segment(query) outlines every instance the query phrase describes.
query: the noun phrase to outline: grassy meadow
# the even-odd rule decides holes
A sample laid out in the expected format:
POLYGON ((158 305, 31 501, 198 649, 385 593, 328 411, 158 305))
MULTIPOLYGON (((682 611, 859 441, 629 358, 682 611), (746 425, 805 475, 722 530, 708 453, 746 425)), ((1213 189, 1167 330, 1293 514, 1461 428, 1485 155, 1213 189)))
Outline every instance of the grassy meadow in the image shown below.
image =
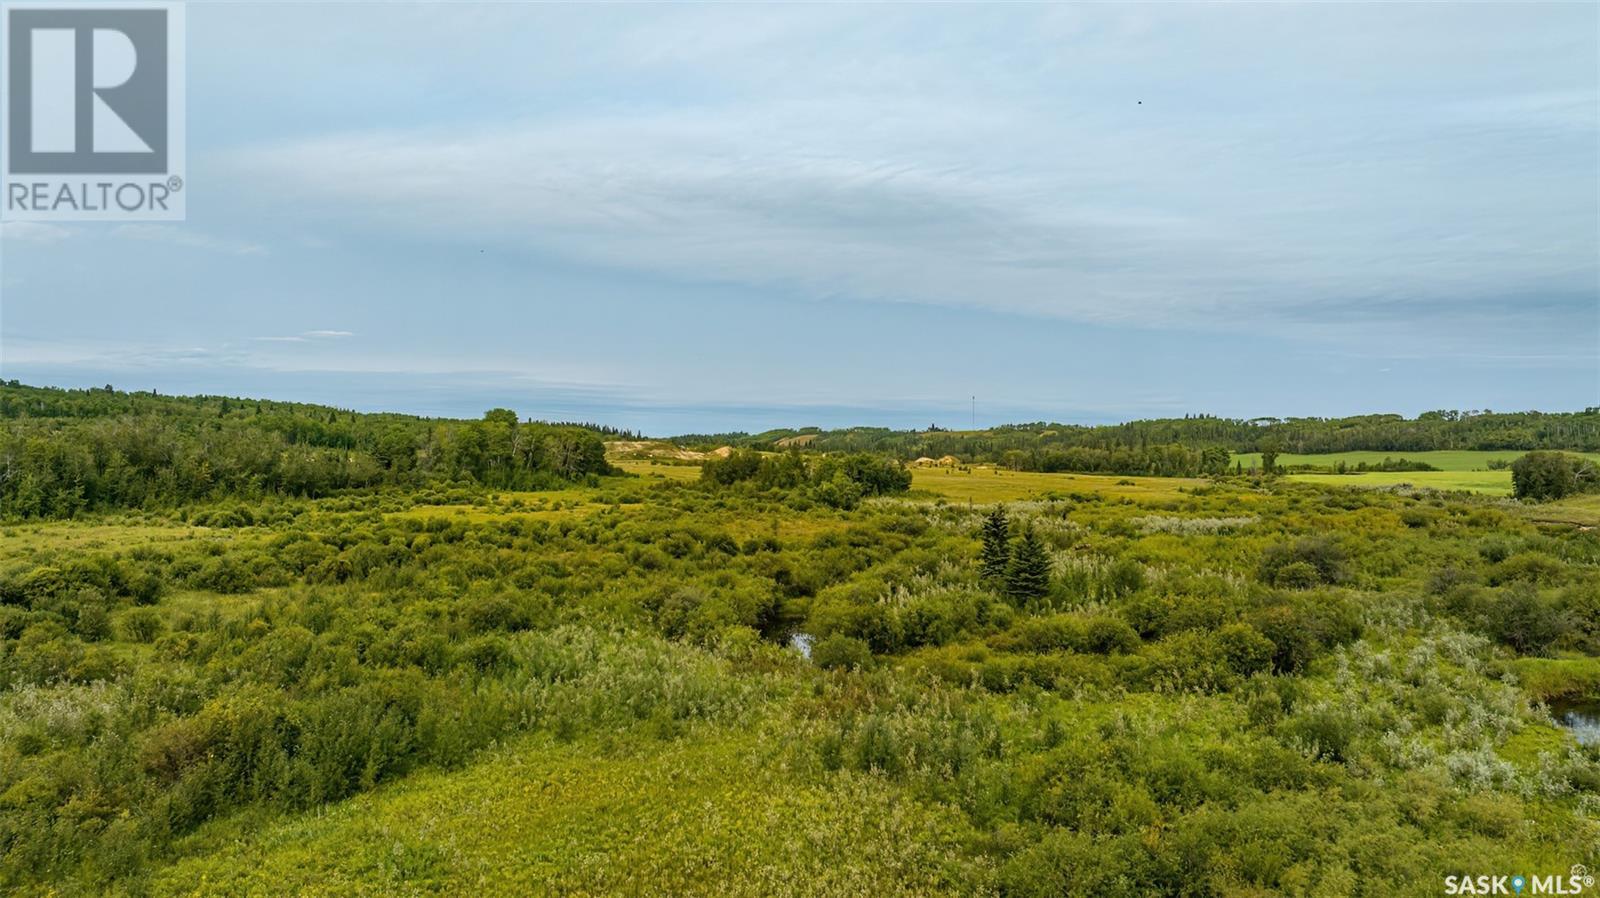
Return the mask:
POLYGON ((837 508, 798 490, 725 487, 658 474, 651 465, 555 490, 379 490, 325 499, 214 503, 5 529, 4 693, 0 693, 0 882, 13 895, 703 895, 1430 894, 1447 870, 1563 869, 1600 840, 1600 755, 1559 727, 1542 702, 1591 693, 1600 629, 1600 545, 1590 531, 1528 522, 1493 498, 1327 489, 1315 484, 917 469, 909 491, 837 508), (980 526, 999 502, 1048 552, 1044 591, 1024 596, 982 575, 980 526), (797 631, 812 638, 809 658, 790 644, 797 631))
POLYGON ((1590 527, 1600 526, 1600 495, 1589 494, 1569 497, 1559 500, 1528 506, 1523 509, 1524 514, 1533 520, 1557 523, 1567 523, 1590 527))
POLYGON ((622 471, 646 478, 690 481, 698 479, 700 475, 700 468, 699 464, 665 463, 644 459, 612 458, 611 463, 622 471))
MULTIPOLYGON (((981 895, 1377 896, 1438 894, 1445 875, 1560 872, 1595 860, 1600 833, 1600 750, 1577 712, 1600 701, 1600 505, 1593 494, 1534 504, 1494 494, 1480 455, 1423 456, 1466 490, 1429 490, 1418 473, 1323 478, 1234 476, 1217 442, 1169 443, 1174 434, 1257 433, 1256 424, 1202 419, 1129 425, 1122 442, 1096 444, 1105 434, 1014 429, 959 437, 1006 463, 906 468, 882 446, 938 448, 957 437, 867 429, 810 437, 835 449, 773 452, 774 439, 712 434, 681 446, 595 426, 529 423, 500 408, 472 421, 444 421, 275 402, 0 386, 0 675, 0 894, 23 896, 981 895), (1419 488, 1350 489, 1390 478, 1419 488)), ((1411 421, 1442 441, 1452 428, 1527 427, 1531 418, 1411 421)))
POLYGON ((1293 473, 1285 475, 1289 480, 1339 487, 1381 488, 1385 487, 1410 486, 1440 490, 1461 490, 1499 496, 1509 496, 1512 492, 1511 472, 1506 470, 1460 471, 1442 470, 1438 471, 1393 472, 1365 472, 1345 474, 1293 473))
POLYGON ((912 469, 912 489, 946 499, 986 504, 1057 496, 1064 499, 1074 493, 1118 500, 1125 498, 1136 501, 1172 500, 1181 496, 1183 490, 1198 487, 1207 482, 1199 479, 1024 472, 1006 470, 986 465, 959 467, 920 467, 912 469))
POLYGON ((652 737, 565 742, 539 737, 516 741, 457 773, 426 773, 349 802, 310 822, 282 822, 238 840, 235 826, 199 836, 205 847, 152 882, 151 895, 402 895, 447 892, 506 895, 714 894, 721 895, 921 895, 979 891, 991 871, 962 849, 977 835, 966 821, 906 798, 879 776, 851 774, 820 778, 785 769, 771 754, 777 736, 701 726, 668 740, 652 737))

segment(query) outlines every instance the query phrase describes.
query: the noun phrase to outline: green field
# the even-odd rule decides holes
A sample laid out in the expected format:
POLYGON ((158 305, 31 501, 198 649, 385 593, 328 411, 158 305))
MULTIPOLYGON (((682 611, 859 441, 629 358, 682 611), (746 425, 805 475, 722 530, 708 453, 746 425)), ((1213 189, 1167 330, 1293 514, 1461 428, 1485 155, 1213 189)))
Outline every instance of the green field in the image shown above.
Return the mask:
POLYGON ((1443 490, 1462 490, 1494 495, 1510 495, 1513 489, 1509 470, 1495 471, 1464 470, 1460 471, 1375 472, 1345 474, 1287 474, 1288 479, 1300 482, 1317 483, 1334 486, 1379 487, 1406 485, 1443 490))
MULTIPOLYGON (((1488 471, 1490 461, 1500 461, 1508 463, 1525 454, 1525 450, 1485 451, 1461 450, 1441 450, 1437 451, 1402 452, 1358 451, 1316 454, 1279 453, 1276 464, 1288 468, 1300 465, 1332 466, 1342 461, 1350 468, 1362 463, 1374 465, 1387 460, 1405 460, 1425 462, 1443 471, 1488 471)), ((1259 453, 1234 454, 1234 460, 1240 462, 1245 468, 1260 467, 1261 457, 1259 453)), ((1600 454, 1591 453, 1585 456, 1600 461, 1600 454)))
MULTIPOLYGON (((1349 452, 1318 454, 1281 453, 1276 461, 1279 466, 1288 469, 1301 465, 1332 466, 1342 462, 1351 468, 1362 463, 1373 465, 1402 459, 1427 463, 1440 470, 1434 471, 1396 472, 1373 471, 1342 474, 1308 473, 1289 473, 1290 479, 1303 482, 1362 487, 1380 487, 1406 485, 1444 490, 1463 490, 1495 495, 1510 495, 1512 489, 1510 469, 1490 470, 1489 461, 1510 462, 1523 455, 1524 451, 1487 451, 1445 450, 1416 452, 1349 452)), ((1246 468, 1259 468, 1261 461, 1260 453, 1234 455, 1234 459, 1246 468)), ((1575 453, 1594 461, 1600 461, 1600 453, 1575 453)))

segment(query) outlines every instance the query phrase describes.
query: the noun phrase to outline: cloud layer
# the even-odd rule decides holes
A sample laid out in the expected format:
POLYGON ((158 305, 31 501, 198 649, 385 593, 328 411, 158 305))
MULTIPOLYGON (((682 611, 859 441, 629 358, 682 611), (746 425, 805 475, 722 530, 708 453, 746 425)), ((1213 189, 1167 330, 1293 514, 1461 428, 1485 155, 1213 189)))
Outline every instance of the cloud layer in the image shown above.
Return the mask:
MULTIPOLYGON (((1540 61, 1563 37, 1509 17, 1429 10, 1283 13, 1256 9, 1009 10, 958 36, 897 13, 786 12, 773 18, 673 16, 624 31, 598 53, 626 72, 675 71, 695 100, 669 95, 488 123, 325 134, 238 151, 228 170, 277 187, 305 208, 370 228, 405 227, 441 239, 524 246, 587 264, 675 278, 870 300, 968 306, 1075 320, 1192 327, 1346 322, 1354 305, 1380 319, 1504 304, 1509 296, 1586 297, 1595 283, 1597 99, 1581 53, 1540 61), (1479 84, 1484 63, 1545 67, 1524 83, 1479 84), (1379 25, 1437 28, 1438 43, 1386 36, 1379 25), (1500 42, 1478 28, 1512 28, 1500 42)), ((942 10, 925 18, 954 25, 942 10)))
POLYGON ((150 371, 149 358, 264 386, 288 372, 461 372, 512 372, 524 385, 584 383, 658 403, 849 407, 980 395, 1009 397, 1019 408, 1121 410, 1255 414, 1521 405, 1566 407, 1600 402, 1599 8, 1577 4, 696 5, 599 7, 528 4, 295 5, 205 4, 190 11, 190 220, 182 225, 3 229, 6 371, 150 371))

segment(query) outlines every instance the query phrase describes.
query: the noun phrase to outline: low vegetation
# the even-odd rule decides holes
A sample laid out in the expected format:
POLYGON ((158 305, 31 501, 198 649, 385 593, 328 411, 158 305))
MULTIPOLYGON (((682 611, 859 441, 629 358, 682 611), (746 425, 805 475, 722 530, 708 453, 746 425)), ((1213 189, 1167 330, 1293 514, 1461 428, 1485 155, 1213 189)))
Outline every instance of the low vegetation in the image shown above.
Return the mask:
MULTIPOLYGON (((36 508, 0 505, 0 887, 16 895, 595 894, 1351 895, 1435 893, 1446 875, 1566 871, 1600 840, 1600 752, 1558 726, 1546 703, 1594 699, 1600 678, 1600 531, 1531 521, 1511 499, 1416 489, 1352 490, 1267 476, 1179 479, 907 468, 888 456, 736 451, 683 478, 677 466, 600 462, 536 485, 422 463, 404 478, 321 495, 266 487, 80 505, 70 517, 40 522, 36 508)), ((519 437, 529 425, 491 419, 429 426, 519 437)), ((56 425, 35 418, 19 429, 40 440, 56 425)), ((122 418, 88 416, 83 426, 113 428, 122 418)))

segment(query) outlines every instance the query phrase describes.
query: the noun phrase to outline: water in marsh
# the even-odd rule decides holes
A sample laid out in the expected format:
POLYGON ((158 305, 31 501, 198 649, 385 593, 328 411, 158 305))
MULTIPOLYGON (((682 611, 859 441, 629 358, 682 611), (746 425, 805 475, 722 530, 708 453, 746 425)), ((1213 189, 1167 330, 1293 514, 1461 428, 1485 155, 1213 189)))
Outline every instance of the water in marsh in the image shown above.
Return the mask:
POLYGON ((1600 701, 1559 701, 1551 703, 1550 710, 1552 716, 1558 724, 1571 732, 1579 743, 1587 745, 1600 744, 1600 701))
POLYGON ((813 641, 813 637, 810 633, 796 632, 790 636, 789 645, 800 652, 805 658, 809 659, 811 654, 811 648, 813 641))

